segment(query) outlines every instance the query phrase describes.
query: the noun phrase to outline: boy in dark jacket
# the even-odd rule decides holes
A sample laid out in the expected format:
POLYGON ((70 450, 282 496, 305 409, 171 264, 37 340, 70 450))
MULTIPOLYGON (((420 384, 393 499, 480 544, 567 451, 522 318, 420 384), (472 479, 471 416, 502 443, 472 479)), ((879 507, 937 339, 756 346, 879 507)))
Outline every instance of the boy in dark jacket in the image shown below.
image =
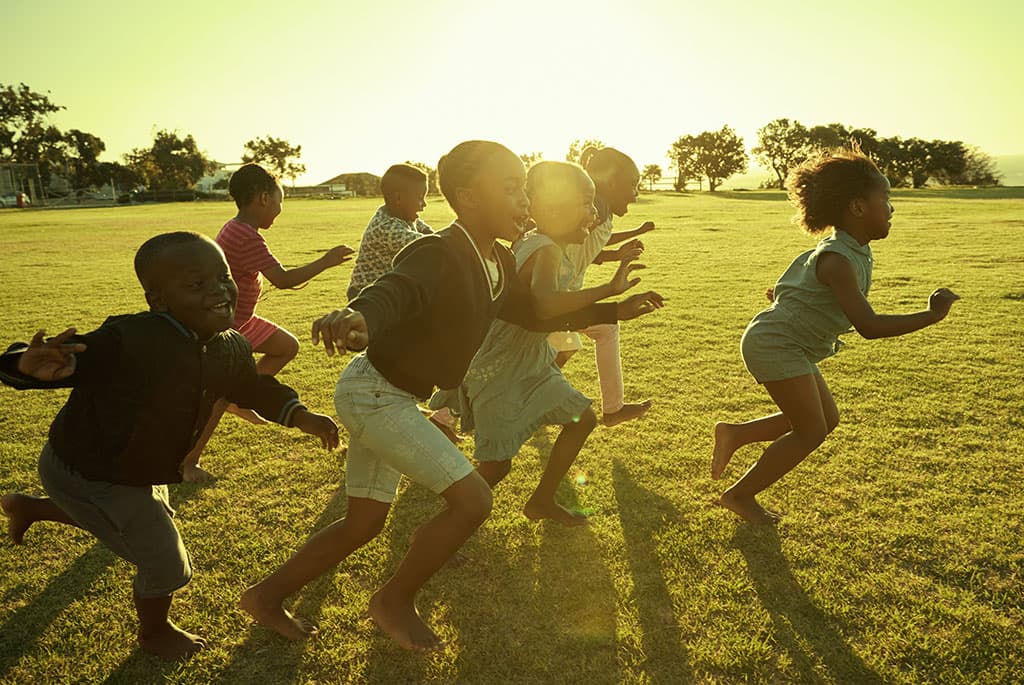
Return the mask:
POLYGON ((139 620, 138 643, 143 650, 169 660, 187 657, 205 646, 204 640, 175 626, 167 617, 173 593, 188 583, 192 575, 190 559, 172 518, 166 484, 181 481, 181 464, 208 419, 214 402, 221 397, 315 436, 330 450, 338 445, 338 428, 330 418, 307 411, 293 390, 269 376, 257 374, 248 342, 231 327, 237 291, 220 248, 212 241, 196 233, 180 232, 159 235, 147 241, 135 256, 135 268, 151 311, 108 318, 98 330, 79 337, 72 328, 49 340, 39 330, 28 345, 16 343, 0 359, 0 381, 19 389, 71 387, 73 391, 53 422, 39 460, 39 475, 49 498, 12 494, 0 498, 12 540, 19 545, 27 529, 36 521, 54 521, 84 528, 137 568, 133 594, 139 620))

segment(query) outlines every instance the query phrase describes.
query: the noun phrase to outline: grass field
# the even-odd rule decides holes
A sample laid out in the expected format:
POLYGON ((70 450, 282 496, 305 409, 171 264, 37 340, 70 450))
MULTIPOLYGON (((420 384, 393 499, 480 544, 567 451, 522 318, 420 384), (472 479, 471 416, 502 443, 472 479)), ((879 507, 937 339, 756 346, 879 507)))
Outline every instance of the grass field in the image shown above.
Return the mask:
MULTIPOLYGON (((778 192, 644 195, 618 228, 652 219, 644 283, 669 297, 668 308, 622 327, 627 398, 653 397, 656 405, 643 421, 594 432, 560 497, 594 511, 589 528, 569 530, 529 522, 519 512, 556 434, 540 431, 519 456, 511 476, 496 492, 493 517, 464 548, 466 562, 442 571, 423 592, 419 607, 448 642, 444 650, 426 657, 392 646, 362 614, 372 590, 394 569, 415 526, 438 509, 437 497, 416 486, 403 487, 384 535, 298 595, 293 608, 321 623, 320 637, 303 645, 287 644, 234 608, 241 590, 283 562, 312 532, 343 514, 344 461, 295 431, 225 419, 203 463, 221 477, 212 487, 173 486, 172 499, 197 575, 172 608, 175 621, 207 637, 211 647, 186 664, 167 665, 135 650, 129 567, 81 532, 46 523, 29 530, 24 547, 0 543, 0 682, 211 683, 685 683, 689 682, 1000 683, 1024 682, 1024 360, 1024 192, 1004 191, 896 192, 892 237, 875 245, 874 307, 886 313, 921 309, 933 288, 947 285, 963 295, 946 322, 900 339, 866 341, 852 334, 843 353, 821 365, 843 415, 839 428, 813 456, 761 499, 787 515, 779 528, 753 528, 709 502, 760 453, 755 445, 739 451, 722 484, 707 477, 713 421, 749 419, 773 410, 769 399, 743 369, 737 344, 744 326, 763 305, 763 291, 811 240, 788 222, 792 211, 778 192)), ((37 327, 92 329, 108 314, 140 310, 143 300, 130 266, 135 247, 155 232, 186 228, 213 234, 233 212, 229 204, 201 203, 87 210, 0 212, 0 336, 25 341, 37 327)), ((350 268, 346 264, 297 291, 271 291, 259 311, 300 336, 304 349, 281 374, 314 410, 332 414, 333 384, 345 362, 308 345, 310 321, 341 304, 350 268)), ((285 265, 305 263, 340 241, 354 246, 375 206, 372 201, 289 201, 267 240, 285 265)), ((41 494, 34 463, 64 392, 24 392, 0 391, 0 490, 41 494)), ((590 349, 570 361, 566 375, 587 394, 599 396, 590 349)), ((439 200, 423 216, 438 228, 452 215, 439 200)), ((611 277, 612 269, 596 267, 592 279, 611 277)))

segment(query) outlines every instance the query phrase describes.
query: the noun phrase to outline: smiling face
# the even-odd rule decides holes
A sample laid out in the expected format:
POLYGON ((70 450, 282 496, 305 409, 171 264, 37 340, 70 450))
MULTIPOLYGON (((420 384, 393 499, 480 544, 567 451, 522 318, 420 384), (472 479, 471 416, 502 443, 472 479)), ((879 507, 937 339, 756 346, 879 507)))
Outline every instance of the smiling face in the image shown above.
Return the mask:
POLYGON ((529 200, 526 194, 526 171, 521 159, 509 152, 502 152, 493 155, 483 166, 467 187, 459 189, 459 212, 471 214, 474 221, 492 238, 513 241, 523 233, 529 216, 529 200))
POLYGON ((188 329, 204 340, 232 326, 237 298, 237 288, 228 271, 227 263, 219 247, 213 241, 197 240, 168 247, 162 252, 154 265, 146 295, 152 311, 166 312, 188 329))
POLYGON ((593 182, 582 169, 570 167, 566 172, 539 182, 531 191, 531 211, 540 231, 558 242, 566 244, 578 244, 584 242, 597 218, 597 210, 594 204, 595 198, 595 187, 593 182))
POLYGON ((619 169, 605 190, 604 197, 611 212, 617 216, 624 216, 628 211, 628 207, 637 200, 639 191, 640 174, 635 164, 630 163, 619 169))

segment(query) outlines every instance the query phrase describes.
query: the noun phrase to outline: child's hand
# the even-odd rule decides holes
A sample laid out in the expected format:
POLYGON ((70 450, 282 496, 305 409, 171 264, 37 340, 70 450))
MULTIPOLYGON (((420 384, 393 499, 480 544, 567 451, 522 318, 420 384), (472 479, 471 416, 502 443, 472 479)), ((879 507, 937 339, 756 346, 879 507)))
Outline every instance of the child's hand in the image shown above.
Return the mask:
POLYGON ((350 260, 355 251, 346 245, 339 245, 329 250, 325 253, 324 257, 330 266, 336 266, 350 260))
POLYGON ((644 293, 636 294, 626 299, 621 302, 617 303, 617 319, 621 321, 633 319, 653 311, 664 306, 664 300, 661 295, 653 291, 649 291, 644 293))
POLYGON ((360 312, 346 308, 342 310, 336 310, 314 321, 312 328, 312 344, 317 345, 323 339, 325 350, 329 356, 333 356, 336 350, 342 353, 348 350, 353 351, 360 351, 368 345, 368 332, 365 320, 360 312))
POLYGON ((632 277, 632 271, 646 268, 645 264, 634 263, 623 259, 610 283, 614 295, 619 295, 630 289, 639 283, 641 279, 638 277, 632 277))
POLYGON ((642 224, 636 230, 637 234, 639 235, 655 230, 655 223, 651 221, 646 221, 642 224))
POLYGON ((638 239, 633 239, 626 242, 616 250, 616 259, 620 261, 624 260, 631 261, 637 259, 641 256, 645 249, 643 243, 638 239))
POLYGON ((76 368, 75 353, 84 351, 87 345, 80 343, 65 343, 66 340, 75 334, 76 328, 70 328, 48 340, 44 340, 45 330, 39 330, 32 339, 28 347, 20 356, 17 367, 19 372, 43 381, 54 381, 63 379, 72 375, 76 368))
POLYGON ((937 316, 936 321, 940 321, 945 318, 954 302, 961 297, 947 288, 939 288, 930 295, 928 309, 937 316))
POLYGON ((774 286, 771 286, 766 289, 765 294, 766 298, 770 303, 774 303, 775 299, 774 286))
POLYGON ((330 417, 308 411, 304 409, 298 409, 292 419, 292 425, 306 433, 320 438, 323 447, 329 450, 337 449, 339 443, 339 436, 338 427, 330 417))

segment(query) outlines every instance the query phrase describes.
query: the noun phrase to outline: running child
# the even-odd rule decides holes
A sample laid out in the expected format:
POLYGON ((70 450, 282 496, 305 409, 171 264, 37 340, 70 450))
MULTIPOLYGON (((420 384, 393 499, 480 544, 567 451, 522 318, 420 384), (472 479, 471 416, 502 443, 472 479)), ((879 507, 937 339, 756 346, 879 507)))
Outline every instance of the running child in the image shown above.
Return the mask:
POLYGON ((715 445, 711 467, 711 478, 720 478, 736 449, 749 443, 771 441, 757 462, 720 497, 720 504, 751 523, 775 523, 781 516, 762 507, 754 497, 791 471, 823 442, 839 421, 839 412, 817 364, 840 349, 839 335, 854 327, 864 338, 896 337, 942 321, 959 296, 943 287, 930 294, 927 309, 909 314, 877 314, 866 299, 871 285, 873 258, 870 243, 888 237, 893 212, 887 179, 860 150, 826 152, 794 169, 787 180, 789 199, 797 207, 799 224, 813 236, 825 236, 815 248, 799 255, 766 294, 772 305, 754 317, 742 336, 741 351, 746 368, 767 391, 780 412, 740 424, 720 422, 714 428, 715 445))

